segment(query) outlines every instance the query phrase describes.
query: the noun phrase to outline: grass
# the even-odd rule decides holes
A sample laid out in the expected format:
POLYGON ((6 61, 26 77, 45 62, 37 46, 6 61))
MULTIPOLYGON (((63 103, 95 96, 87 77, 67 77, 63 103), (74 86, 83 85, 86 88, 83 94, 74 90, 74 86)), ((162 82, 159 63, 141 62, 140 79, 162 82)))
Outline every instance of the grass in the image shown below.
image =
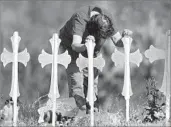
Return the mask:
MULTIPOLYGON (((165 119, 164 120, 152 123, 143 123, 142 121, 142 117, 140 117, 142 112, 142 107, 144 106, 137 106, 139 107, 135 109, 133 108, 130 109, 130 120, 128 124, 125 120, 124 111, 118 110, 118 112, 112 113, 110 113, 106 111, 101 111, 97 113, 95 113, 95 126, 132 126, 158 126, 156 127, 161 126, 161 127, 166 126, 165 119)), ((39 116, 37 110, 37 108, 33 107, 30 105, 22 105, 19 112, 19 117, 18 126, 39 126, 37 121, 39 116)), ((70 126, 79 126, 77 127, 84 126, 89 126, 90 124, 90 115, 86 115, 81 117, 76 117, 74 121, 73 122, 68 125, 70 126)))
MULTIPOLYGON (((161 126, 161 127, 165 126, 165 120, 153 123, 142 123, 141 120, 134 119, 132 118, 136 118, 133 113, 132 116, 132 117, 129 123, 126 122, 123 113, 117 112, 119 113, 115 113, 115 114, 102 111, 101 112, 95 113, 95 126, 161 126)), ((73 123, 69 124, 69 126, 79 126, 77 127, 84 126, 89 126, 90 124, 90 115, 85 115, 87 116, 80 117, 76 117, 73 123)), ((27 119, 27 117, 23 119, 19 119, 18 126, 39 126, 36 119, 35 118, 34 120, 35 116, 29 116, 27 119)), ((139 114, 135 111, 134 112, 135 114, 139 114)))
POLYGON ((32 106, 32 105, 23 104, 20 106, 19 115, 19 119, 18 123, 19 121, 18 125, 24 125, 25 124, 27 126, 38 126, 38 121, 37 123, 39 116, 39 115, 37 111, 37 108, 32 106))
MULTIPOLYGON (((140 112, 142 107, 139 107, 139 109, 136 109, 136 110, 132 108, 130 112, 130 120, 128 124, 125 120, 124 112, 123 111, 119 111, 115 113, 110 113, 106 111, 101 111, 97 113, 95 113, 95 126, 162 126, 160 127, 165 126, 165 120, 153 123, 142 123, 142 119, 137 117, 140 116, 141 112, 140 112)), ((18 126, 39 126, 37 121, 39 116, 37 110, 37 108, 33 107, 30 105, 21 105, 21 107, 19 111, 19 115, 18 126)), ((90 115, 86 115, 82 117, 76 117, 74 121, 68 126, 89 126, 90 124, 90 115)))
MULTIPOLYGON (((122 114, 121 116, 118 114, 114 114, 106 112, 102 112, 100 113, 96 113, 95 116, 95 126, 161 126, 161 127, 165 126, 165 121, 162 121, 154 123, 143 123, 139 121, 135 122, 136 121, 131 121, 128 123, 123 119, 125 119, 122 114)), ((80 118, 70 125, 73 126, 89 126, 90 124, 90 117, 88 114, 87 116, 80 118)))
MULTIPOLYGON (((155 91, 157 90, 155 86, 155 81, 153 78, 151 81, 151 79, 147 81, 147 86, 149 86, 147 90, 147 94, 146 103, 142 105, 137 105, 136 108, 132 105, 130 105, 130 121, 128 122, 125 121, 125 109, 121 108, 119 104, 119 100, 117 96, 116 100, 115 104, 111 104, 107 109, 107 111, 103 111, 101 108, 100 112, 95 113, 95 120, 94 122, 95 126, 137 126, 141 126, 152 127, 150 126, 158 127, 169 126, 169 122, 171 126, 171 120, 168 121, 167 124, 165 119, 160 119, 160 121, 147 122, 145 123, 143 122, 144 118, 144 116, 147 116, 147 114, 144 115, 145 106, 149 106, 149 100, 148 96, 151 90, 150 90, 152 87, 152 91, 155 91)), ((38 109, 36 106, 24 104, 21 104, 20 107, 19 113, 18 126, 39 126, 38 121, 39 115, 37 111, 38 109)), ((89 126, 90 124, 90 115, 86 115, 81 117, 76 117, 73 122, 68 125, 70 126, 79 126, 77 127, 84 126, 89 126)), ((157 93, 155 92, 151 94, 156 96, 157 93)), ((111 99, 114 99, 112 96, 111 99)))

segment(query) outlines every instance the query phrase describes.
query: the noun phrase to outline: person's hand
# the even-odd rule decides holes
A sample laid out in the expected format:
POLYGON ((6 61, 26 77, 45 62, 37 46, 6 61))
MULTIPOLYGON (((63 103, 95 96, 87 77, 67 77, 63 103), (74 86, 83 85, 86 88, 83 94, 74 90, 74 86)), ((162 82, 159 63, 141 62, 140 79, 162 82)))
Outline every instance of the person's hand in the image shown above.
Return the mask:
POLYGON ((127 36, 133 37, 132 36, 133 32, 132 31, 128 29, 124 29, 122 33, 122 37, 127 36))
POLYGON ((93 41, 92 42, 95 47, 95 40, 94 36, 90 35, 86 37, 85 42, 86 47, 88 47, 88 45, 89 41, 93 41))
POLYGON ((88 38, 85 39, 86 43, 88 43, 88 41, 92 40, 95 44, 95 40, 94 36, 90 35, 86 37, 88 38))

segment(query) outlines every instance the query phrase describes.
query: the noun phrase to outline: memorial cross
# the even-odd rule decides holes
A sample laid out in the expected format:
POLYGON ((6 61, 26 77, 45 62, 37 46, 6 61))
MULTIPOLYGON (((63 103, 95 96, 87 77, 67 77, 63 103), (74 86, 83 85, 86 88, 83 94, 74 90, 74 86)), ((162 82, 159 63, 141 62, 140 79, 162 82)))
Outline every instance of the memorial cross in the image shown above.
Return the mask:
POLYGON ((124 65, 124 83, 123 87, 122 94, 125 98, 126 102, 126 120, 128 123, 129 119, 129 102, 130 96, 132 96, 133 95, 131 86, 130 69, 130 62, 135 64, 139 67, 140 64, 142 60, 142 56, 139 50, 139 49, 133 53, 130 53, 130 47, 132 42, 132 38, 128 36, 126 36, 122 38, 122 41, 124 45, 124 53, 122 53, 116 49, 114 53, 112 55, 112 59, 114 63, 115 61, 115 66, 120 66, 124 65))
POLYGON ((93 36, 88 36, 86 39, 86 43, 85 43, 87 50, 88 54, 88 58, 83 57, 80 53, 79 57, 76 62, 78 67, 79 67, 80 71, 85 68, 88 67, 88 88, 86 100, 89 102, 91 109, 90 107, 90 112, 91 126, 94 126, 94 101, 97 99, 95 95, 94 88, 94 71, 93 67, 95 67, 102 71, 102 69, 105 64, 105 63, 104 59, 103 59, 101 54, 95 58, 93 58, 95 44, 95 40, 93 36))
MULTIPOLYGON (((58 86, 58 78, 57 71, 58 73, 58 68, 57 64, 60 64, 65 66, 65 68, 67 68, 69 63, 70 63, 71 59, 72 58, 68 55, 68 51, 65 51, 65 53, 58 55, 59 46, 61 41, 58 36, 58 34, 53 34, 53 36, 50 40, 50 42, 52 49, 52 54, 47 53, 43 50, 42 49, 42 53, 39 55, 38 60, 41 64, 42 68, 47 65, 50 64, 52 64, 51 77, 51 83, 49 92, 48 96, 49 98, 53 103, 53 109, 52 122, 52 126, 55 126, 56 114, 55 116, 56 108, 56 98, 59 98, 60 96, 58 86)), ((38 110, 41 117, 42 116, 43 116, 44 111, 42 110, 38 110)), ((39 119, 39 124, 41 121, 39 117, 39 119)), ((50 101, 47 102, 51 103, 50 101)))
POLYGON ((1 60, 3 63, 4 67, 9 63, 13 62, 12 69, 12 82, 10 94, 9 94, 12 99, 14 103, 14 107, 13 120, 13 126, 17 126, 18 109, 17 106, 17 98, 20 96, 18 84, 18 62, 19 62, 25 65, 26 67, 28 60, 29 62, 30 56, 27 51, 27 49, 26 49, 23 51, 19 53, 18 54, 19 43, 21 39, 19 35, 18 36, 18 32, 14 32, 13 36, 11 38, 13 53, 9 52, 6 48, 4 48, 3 53, 1 55, 1 60))
POLYGON ((160 89, 164 94, 166 97, 166 121, 168 121, 170 117, 170 80, 171 82, 170 78, 171 74, 170 73, 170 60, 171 54, 170 50, 171 44, 170 37, 171 39, 171 30, 170 30, 166 33, 167 35, 167 40, 168 42, 166 46, 166 51, 156 48, 155 47, 151 45, 149 49, 145 51, 144 55, 148 58, 151 63, 155 61, 160 59, 164 59, 165 60, 165 64, 164 73, 162 85, 160 89))

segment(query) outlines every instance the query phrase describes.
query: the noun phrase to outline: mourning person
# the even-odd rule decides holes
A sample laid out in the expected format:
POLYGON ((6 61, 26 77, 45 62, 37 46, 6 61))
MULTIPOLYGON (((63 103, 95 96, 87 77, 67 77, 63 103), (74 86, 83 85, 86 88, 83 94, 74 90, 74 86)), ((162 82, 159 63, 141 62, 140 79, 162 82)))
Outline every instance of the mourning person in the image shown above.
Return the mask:
MULTIPOLYGON (((87 50, 85 45, 87 36, 91 35, 95 37, 95 42, 94 57, 97 57, 102 47, 106 40, 106 39, 110 39, 113 41, 114 45, 122 47, 123 45, 122 41, 121 40, 125 35, 129 35, 133 33, 129 30, 124 30, 121 35, 116 28, 112 19, 112 17, 110 13, 106 10, 97 6, 85 6, 76 11, 65 24, 60 30, 60 32, 59 36, 61 40, 61 41, 60 49, 64 50, 61 53, 65 51, 66 50, 68 50, 69 54, 71 57, 71 63, 68 65, 67 72, 69 88, 69 95, 74 97, 77 105, 80 109, 84 109, 86 108, 85 104, 90 110, 90 108, 89 104, 86 104, 86 100, 85 98, 87 93, 88 85, 88 78, 87 74, 88 72, 86 67, 83 71, 84 72, 80 72, 78 66, 75 64, 80 52, 84 57, 87 57, 87 50)), ((94 72, 95 84, 93 85, 97 85, 99 70, 96 68, 94 68, 94 72)), ((98 106, 97 100, 95 103, 95 107, 99 107, 98 106)), ((95 91, 97 98, 97 91, 95 91)))

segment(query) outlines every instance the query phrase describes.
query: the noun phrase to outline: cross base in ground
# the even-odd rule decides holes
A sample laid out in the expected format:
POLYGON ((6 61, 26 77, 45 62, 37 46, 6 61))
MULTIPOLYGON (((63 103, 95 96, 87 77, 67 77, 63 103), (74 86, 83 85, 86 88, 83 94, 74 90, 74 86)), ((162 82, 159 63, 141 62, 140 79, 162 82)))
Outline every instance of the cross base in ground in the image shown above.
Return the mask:
MULTIPOLYGON (((55 101, 57 101, 56 103, 57 107, 56 108, 56 112, 60 113, 58 112, 60 112, 62 116, 64 116, 73 117, 77 115, 78 111, 78 109, 76 105, 75 100, 74 98, 59 98, 55 101)), ((52 110, 53 106, 52 108, 53 103, 52 105, 52 100, 50 99, 48 99, 47 102, 42 105, 38 110, 40 116, 39 117, 39 121, 37 122, 41 123, 44 122, 43 117, 44 117, 44 113, 48 111, 48 110, 52 110)))

